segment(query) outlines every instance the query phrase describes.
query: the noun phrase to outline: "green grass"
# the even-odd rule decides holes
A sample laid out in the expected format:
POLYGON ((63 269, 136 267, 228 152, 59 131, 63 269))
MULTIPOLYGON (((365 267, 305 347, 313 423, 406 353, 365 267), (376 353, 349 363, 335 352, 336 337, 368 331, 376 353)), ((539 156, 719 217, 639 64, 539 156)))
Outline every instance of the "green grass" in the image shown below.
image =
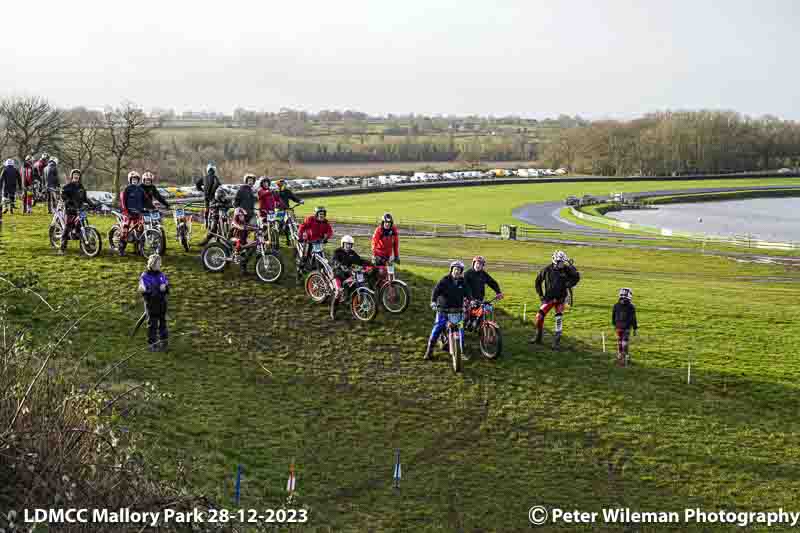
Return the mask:
MULTIPOLYGON (((150 382, 171 395, 130 423, 147 437, 147 454, 165 478, 174 476, 178 460, 191 465, 190 484, 232 506, 232 480, 237 462, 244 466, 242 506, 264 508, 282 504, 289 461, 297 461, 299 502, 310 507, 311 531, 528 531, 527 509, 535 504, 593 511, 611 504, 650 511, 692 508, 750 511, 793 507, 798 489, 798 409, 800 284, 752 281, 752 277, 796 277, 798 273, 774 266, 739 264, 725 259, 673 253, 567 248, 583 272, 574 308, 565 314, 565 349, 557 354, 525 343, 532 327, 521 320, 523 305, 533 308, 533 274, 518 265, 493 270, 508 296, 499 307, 506 354, 496 363, 472 360, 462 376, 454 377, 443 358, 424 364, 421 354, 432 316, 427 306, 430 290, 445 269, 405 261, 400 275, 412 285, 414 301, 402 318, 380 315, 376 323, 364 326, 343 318, 331 324, 325 308, 312 305, 291 281, 268 287, 231 269, 223 275, 205 274, 193 253, 177 252, 173 239, 163 265, 173 285, 170 305, 171 351, 167 354, 139 354, 113 375, 123 383, 150 382), (602 351, 601 332, 613 351, 609 313, 620 286, 633 286, 642 330, 632 343, 633 367, 619 371, 602 351), (390 489, 394 449, 402 452, 404 476, 400 492, 390 489), (686 364, 692 358, 692 385, 686 385, 686 364)), ((86 370, 99 373, 145 342, 141 332, 135 341, 126 336, 142 309, 135 290, 143 259, 104 254, 93 260, 82 258, 73 242, 66 257, 58 257, 47 247, 45 215, 6 218, 0 238, 0 272, 36 271, 46 298, 75 314, 101 306, 84 320, 63 357, 78 358, 90 347, 86 370)), ((491 265, 501 260, 542 266, 552 253, 552 245, 452 239, 404 239, 401 254, 450 258, 486 254, 491 265)), ((56 321, 31 299, 16 300, 15 319, 35 326, 37 335, 46 336, 56 321)), ((94 222, 105 229, 110 221, 96 216, 94 222)), ((680 526, 679 531, 708 529, 680 526)))
POLYGON ((592 194, 596 195, 614 192, 634 192, 658 189, 684 189, 714 187, 730 187, 760 185, 797 185, 800 181, 796 178, 771 178, 654 182, 633 181, 619 182, 517 184, 513 185, 428 189, 335 197, 317 199, 307 202, 310 208, 319 203, 327 207, 331 216, 368 216, 377 217, 390 210, 401 227, 403 219, 458 224, 487 224, 491 230, 497 231, 501 224, 521 224, 512 215, 512 210, 528 203, 562 200, 570 195, 592 194))

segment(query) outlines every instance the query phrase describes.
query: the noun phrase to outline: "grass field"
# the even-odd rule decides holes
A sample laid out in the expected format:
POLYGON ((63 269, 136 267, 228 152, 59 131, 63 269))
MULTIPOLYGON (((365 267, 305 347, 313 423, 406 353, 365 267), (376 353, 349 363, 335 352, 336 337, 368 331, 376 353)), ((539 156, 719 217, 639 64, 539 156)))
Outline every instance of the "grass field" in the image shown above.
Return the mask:
POLYGON ((337 197, 309 200, 307 211, 316 204, 324 204, 332 216, 369 216, 378 217, 389 210, 402 227, 403 219, 458 224, 488 224, 490 231, 498 231, 501 224, 522 224, 512 216, 513 209, 529 203, 562 200, 570 195, 606 195, 612 192, 633 192, 658 189, 684 189, 714 187, 731 187, 761 185, 796 185, 800 182, 799 178, 771 178, 656 182, 616 181, 584 183, 560 183, 522 184, 457 188, 424 189, 337 197))
MULTIPOLYGON (((566 248, 583 272, 574 307, 565 316, 565 348, 559 353, 526 344, 532 326, 521 321, 524 304, 531 319, 533 270, 545 264, 553 245, 450 239, 404 239, 403 255, 466 259, 479 252, 515 264, 493 271, 507 295, 498 314, 505 336, 505 357, 494 363, 472 359, 461 376, 454 376, 442 356, 430 364, 420 360, 432 316, 427 306, 430 290, 445 268, 405 261, 400 276, 412 285, 413 306, 401 318, 380 315, 376 323, 364 326, 342 318, 334 323, 289 280, 268 287, 231 269, 222 276, 204 273, 194 248, 191 254, 178 253, 173 239, 163 265, 173 285, 170 305, 171 351, 167 354, 140 353, 114 374, 119 383, 151 382, 170 395, 125 424, 146 436, 148 457, 166 479, 176 475, 178 461, 190 466, 190 485, 232 507, 232 480, 237 462, 243 465, 242 507, 268 508, 282 504, 289 462, 297 462, 299 502, 310 509, 310 531, 529 531, 527 511, 532 504, 593 511, 607 505, 654 511, 688 508, 749 510, 792 509, 800 487, 798 456, 798 408, 800 289, 798 272, 775 266, 743 264, 720 258, 662 252, 566 248), (602 334, 613 352, 609 311, 620 286, 633 286, 642 330, 632 343, 633 367, 620 371, 602 349, 602 334), (390 489, 394 451, 400 449, 404 475, 400 491, 390 489), (692 384, 687 384, 688 361, 692 361, 692 384)), ((57 257, 47 244, 45 214, 7 217, 0 236, 0 272, 38 272, 42 294, 74 316, 95 308, 81 324, 64 358, 84 358, 87 372, 100 372, 145 342, 127 336, 142 308, 134 289, 144 260, 103 254, 94 260, 83 259, 72 242, 67 257, 57 257)), ((478 219, 495 224, 507 219, 504 210, 529 200, 498 186, 466 201, 478 219)), ((442 191, 425 191, 428 207, 416 193, 396 193, 391 205, 399 220, 435 210, 443 219, 457 215, 442 191)), ((30 298, 14 299, 13 319, 35 325, 37 335, 46 338, 55 320, 30 298)), ((386 210, 375 197, 355 197, 329 207, 379 212, 386 210)), ((525 194, 540 200, 572 193, 531 186, 525 194)), ((96 216, 94 222, 104 230, 111 221, 96 216)), ((675 531, 709 531, 680 525, 675 531)), ((621 532, 619 526, 594 529, 621 532)))

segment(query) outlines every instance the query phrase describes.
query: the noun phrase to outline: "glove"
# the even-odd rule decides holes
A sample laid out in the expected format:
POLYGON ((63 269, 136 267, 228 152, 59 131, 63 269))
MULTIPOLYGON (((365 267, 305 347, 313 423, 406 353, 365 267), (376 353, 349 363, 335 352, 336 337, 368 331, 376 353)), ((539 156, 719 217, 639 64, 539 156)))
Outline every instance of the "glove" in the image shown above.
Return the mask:
POLYGON ((304 200, 301 199, 299 203, 301 205, 305 204, 304 203, 304 200))
POLYGON ((497 294, 496 297, 498 301, 503 299, 504 298, 504 294, 501 292, 497 294))
POLYGON ((400 259, 399 257, 395 257, 394 262, 394 263, 398 264, 400 263, 400 259))
POLYGON ((327 238, 322 240, 323 244, 327 244, 328 243, 328 239, 327 238))
POLYGON ((163 284, 163 283, 159 285, 159 288, 161 292, 165 292, 166 290, 166 284, 163 284))
POLYGON ((430 305, 430 306, 432 310, 436 310, 437 308, 437 306, 435 302, 431 302, 430 305))
POLYGON ((634 329, 634 336, 637 336, 637 333, 638 329, 634 329))

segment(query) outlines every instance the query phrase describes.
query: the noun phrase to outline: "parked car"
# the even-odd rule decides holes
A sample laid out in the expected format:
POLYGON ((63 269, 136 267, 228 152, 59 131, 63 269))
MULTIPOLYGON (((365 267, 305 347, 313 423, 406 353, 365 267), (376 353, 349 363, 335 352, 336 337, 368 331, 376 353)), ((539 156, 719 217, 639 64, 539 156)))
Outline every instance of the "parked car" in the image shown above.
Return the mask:
POLYGON ((566 197, 565 204, 568 206, 576 206, 580 205, 580 199, 577 197, 573 195, 566 197))
POLYGON ((580 205, 592 205, 598 203, 598 199, 592 195, 586 194, 581 198, 580 205))
POLYGON ((87 191, 87 199, 91 202, 96 203, 107 204, 111 204, 113 201, 113 197, 112 193, 104 191, 87 191))

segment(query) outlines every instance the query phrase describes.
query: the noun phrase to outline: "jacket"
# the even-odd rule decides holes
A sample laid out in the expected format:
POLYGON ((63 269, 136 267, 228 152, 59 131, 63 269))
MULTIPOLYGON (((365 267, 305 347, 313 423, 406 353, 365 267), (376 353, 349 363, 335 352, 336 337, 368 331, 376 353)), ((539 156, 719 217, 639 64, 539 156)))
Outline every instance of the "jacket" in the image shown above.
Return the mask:
POLYGON ((148 210, 155 210, 154 201, 158 201, 162 205, 167 208, 170 207, 168 203, 165 198, 161 195, 156 186, 151 184, 152 185, 141 185, 141 187, 144 192, 145 197, 144 200, 144 208, 148 210))
POLYGON ((368 260, 362 259, 355 250, 346 251, 344 248, 340 247, 334 251, 332 258, 333 269, 339 273, 343 273, 348 271, 354 265, 366 266, 372 263, 368 260))
POLYGON ((613 306, 612 313, 612 325, 617 328, 622 329, 628 329, 633 328, 634 330, 638 329, 635 306, 632 303, 621 300, 613 306))
POLYGON ((465 281, 469 287, 471 292, 472 298, 476 300, 483 301, 485 296, 485 286, 488 285, 497 294, 502 292, 499 285, 485 270, 477 271, 471 268, 465 272, 464 277, 465 281))
POLYGON ((195 184, 197 189, 204 192, 204 198, 207 206, 213 199, 217 189, 220 187, 221 183, 216 174, 207 174, 203 177, 198 179, 195 184))
POLYGON ((33 165, 28 162, 23 163, 22 178, 22 186, 26 187, 31 187, 33 184, 34 172, 33 165))
POLYGON ((140 213, 145 209, 145 193, 143 189, 140 185, 136 185, 130 184, 120 194, 120 202, 123 213, 127 216, 131 211, 140 213))
POLYGON ((234 200, 234 207, 241 207, 247 212, 248 216, 252 215, 254 213, 255 205, 255 195, 253 189, 248 185, 244 183, 238 190, 234 200))
POLYGON ((278 192, 278 197, 280 201, 280 208, 285 209, 289 207, 289 200, 293 201, 298 204, 302 202, 292 191, 286 188, 278 192))
POLYGON ((464 304, 464 299, 472 297, 469 287, 466 283, 463 278, 455 279, 449 274, 441 279, 433 289, 431 300, 438 305, 450 309, 462 309, 464 304))
POLYGON ((69 182, 61 191, 61 197, 64 202, 64 205, 67 212, 77 212, 86 203, 88 203, 86 191, 82 183, 75 183, 69 182))
POLYGON ((392 226, 389 230, 385 230, 382 226, 378 226, 375 231, 372 238, 372 252, 374 256, 387 258, 392 256, 399 257, 399 236, 396 227, 392 226))
POLYGON ((541 270, 537 276, 535 282, 535 289, 540 298, 546 301, 556 300, 560 301, 566 298, 568 289, 577 285, 580 280, 580 276, 576 269, 571 265, 567 265, 562 269, 558 269, 551 264, 541 270))
POLYGON ((270 188, 258 187, 258 195, 259 209, 263 211, 274 211, 280 200, 279 195, 275 192, 268 189, 270 188))
POLYGON ((22 184, 21 180, 21 176, 18 170, 13 166, 4 166, 0 172, 0 179, 3 183, 4 191, 4 195, 14 195, 19 185, 20 189, 22 184))
POLYGON ((59 178, 57 165, 53 162, 51 162, 44 168, 44 180, 46 187, 55 189, 60 188, 61 184, 59 178))
POLYGON ((38 159, 33 165, 34 179, 39 179, 43 182, 44 172, 47 165, 47 161, 43 159, 38 159))
POLYGON ((327 220, 321 222, 313 215, 309 215, 298 228, 298 238, 301 240, 317 241, 330 239, 333 235, 333 230, 327 220))
POLYGON ((146 301, 153 299, 160 299, 166 296, 169 292, 169 284, 167 276, 162 271, 155 271, 147 270, 141 274, 139 284, 139 290, 146 301), (164 291, 161 291, 160 286, 162 284, 166 286, 164 291))

